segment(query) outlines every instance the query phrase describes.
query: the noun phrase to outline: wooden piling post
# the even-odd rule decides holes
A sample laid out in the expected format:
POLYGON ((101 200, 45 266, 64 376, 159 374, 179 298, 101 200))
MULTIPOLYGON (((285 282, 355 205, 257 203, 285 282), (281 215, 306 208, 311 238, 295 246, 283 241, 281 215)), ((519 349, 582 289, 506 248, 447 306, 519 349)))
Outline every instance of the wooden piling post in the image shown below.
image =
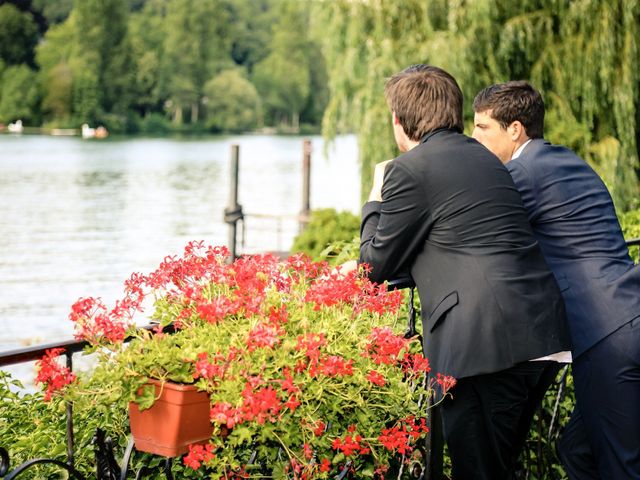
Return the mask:
POLYGON ((230 172, 229 195, 228 205, 224 213, 224 220, 229 226, 227 245, 230 251, 231 257, 231 261, 237 257, 237 222, 243 219, 242 207, 238 202, 239 165, 239 145, 233 144, 231 147, 230 172))
POLYGON ((300 213, 301 219, 299 223, 299 230, 303 231, 307 224, 311 213, 310 198, 311 163, 311 155, 312 147, 311 142, 308 138, 303 141, 303 177, 302 200, 302 209, 300 213))

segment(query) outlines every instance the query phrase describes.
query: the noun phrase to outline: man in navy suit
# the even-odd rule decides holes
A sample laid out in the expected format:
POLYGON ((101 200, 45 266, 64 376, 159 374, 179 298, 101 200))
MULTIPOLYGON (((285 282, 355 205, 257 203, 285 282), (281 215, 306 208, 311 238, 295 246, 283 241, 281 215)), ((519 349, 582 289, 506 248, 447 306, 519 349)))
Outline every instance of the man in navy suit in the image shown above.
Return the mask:
POLYGON ((589 165, 567 148, 551 144, 543 139, 544 105, 541 94, 526 82, 516 81, 491 86, 481 91, 474 100, 474 136, 505 163, 521 195, 531 225, 545 257, 559 284, 565 303, 573 345, 573 372, 577 403, 560 443, 560 455, 571 480, 599 479, 640 479, 640 268, 633 265, 625 243, 610 194, 602 181, 589 165))

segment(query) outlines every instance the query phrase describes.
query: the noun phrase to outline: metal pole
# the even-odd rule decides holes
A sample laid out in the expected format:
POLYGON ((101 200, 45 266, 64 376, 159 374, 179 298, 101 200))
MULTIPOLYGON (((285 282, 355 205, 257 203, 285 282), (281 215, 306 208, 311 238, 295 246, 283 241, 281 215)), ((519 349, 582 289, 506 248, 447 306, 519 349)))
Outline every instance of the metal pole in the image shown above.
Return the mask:
POLYGON ((442 426, 441 406, 439 405, 430 409, 430 414, 428 418, 430 430, 428 440, 428 463, 425 474, 425 480, 443 480, 443 458, 444 442, 442 426))
POLYGON ((311 142, 308 138, 303 141, 303 181, 302 202, 301 219, 299 223, 299 230, 302 231, 306 226, 309 220, 311 207, 310 206, 310 190, 311 168, 311 155, 312 147, 311 142))
POLYGON ((229 224, 228 239, 228 247, 230 251, 232 260, 237 257, 237 223, 242 217, 242 209, 238 202, 239 161, 239 145, 235 144, 231 146, 231 152, 229 194, 228 206, 225 210, 225 222, 229 224))
MULTIPOLYGON (((66 426, 67 448, 67 463, 70 467, 74 468, 74 442, 73 419, 73 409, 72 402, 67 401, 66 406, 66 426)), ((72 357, 73 353, 67 350, 65 353, 66 359, 66 367, 71 371, 73 370, 73 366, 72 357)))

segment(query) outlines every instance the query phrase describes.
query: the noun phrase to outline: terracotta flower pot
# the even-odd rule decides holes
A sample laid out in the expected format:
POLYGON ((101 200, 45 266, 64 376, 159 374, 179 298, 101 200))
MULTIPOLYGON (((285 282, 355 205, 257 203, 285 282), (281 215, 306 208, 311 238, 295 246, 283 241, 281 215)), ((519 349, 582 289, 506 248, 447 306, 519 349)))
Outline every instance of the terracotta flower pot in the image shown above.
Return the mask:
POLYGON ((135 402, 129 403, 130 426, 136 449, 141 451, 169 457, 179 456, 187 452, 190 444, 204 443, 212 437, 212 426, 210 420, 210 406, 208 393, 197 390, 195 386, 160 382, 156 380, 149 380, 150 385, 155 385, 157 399, 151 408, 141 411, 135 402))

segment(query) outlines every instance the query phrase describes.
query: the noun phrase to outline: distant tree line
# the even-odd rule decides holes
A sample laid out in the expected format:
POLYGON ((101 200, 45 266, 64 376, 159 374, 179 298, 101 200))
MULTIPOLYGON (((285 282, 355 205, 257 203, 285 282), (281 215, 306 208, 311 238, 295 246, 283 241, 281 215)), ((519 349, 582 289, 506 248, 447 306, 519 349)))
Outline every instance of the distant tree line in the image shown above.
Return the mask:
POLYGON ((359 145, 363 168, 363 192, 368 193, 374 163, 393 157, 397 154, 389 122, 390 116, 383 97, 384 81, 392 74, 413 63, 428 63, 443 67, 456 77, 464 93, 466 119, 471 127, 473 98, 480 89, 490 84, 515 79, 528 79, 542 91, 547 106, 546 137, 553 142, 568 145, 590 162, 609 186, 619 210, 627 210, 639 206, 640 100, 640 2, 636 0, 457 0, 334 0, 322 2, 325 49, 330 85, 330 100, 325 115, 324 132, 330 136, 341 130, 353 130, 359 133, 359 145))
POLYGON ((103 124, 113 131, 133 132, 167 130, 245 131, 267 126, 295 132, 303 126, 319 126, 328 99, 327 76, 319 41, 313 37, 311 3, 303 1, 274 0, 0 0, 0 122, 7 123, 21 118, 27 126, 76 127, 83 123, 103 124))

